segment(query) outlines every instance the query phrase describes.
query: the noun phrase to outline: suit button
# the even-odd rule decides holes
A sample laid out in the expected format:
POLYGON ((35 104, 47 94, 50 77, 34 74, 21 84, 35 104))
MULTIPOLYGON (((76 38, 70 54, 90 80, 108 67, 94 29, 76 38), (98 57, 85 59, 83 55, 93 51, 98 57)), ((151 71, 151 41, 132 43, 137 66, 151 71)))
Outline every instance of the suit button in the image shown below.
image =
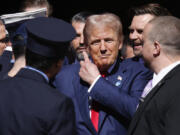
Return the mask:
POLYGON ((92 97, 90 96, 87 98, 90 100, 92 100, 92 97))

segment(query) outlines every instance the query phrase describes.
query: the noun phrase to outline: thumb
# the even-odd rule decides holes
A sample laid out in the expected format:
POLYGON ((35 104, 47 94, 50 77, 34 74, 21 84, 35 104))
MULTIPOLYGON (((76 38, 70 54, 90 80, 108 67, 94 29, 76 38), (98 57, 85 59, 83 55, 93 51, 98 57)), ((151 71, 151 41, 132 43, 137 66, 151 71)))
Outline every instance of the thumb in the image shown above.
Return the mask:
POLYGON ((87 52, 84 51, 83 54, 85 63, 86 62, 90 62, 87 52))

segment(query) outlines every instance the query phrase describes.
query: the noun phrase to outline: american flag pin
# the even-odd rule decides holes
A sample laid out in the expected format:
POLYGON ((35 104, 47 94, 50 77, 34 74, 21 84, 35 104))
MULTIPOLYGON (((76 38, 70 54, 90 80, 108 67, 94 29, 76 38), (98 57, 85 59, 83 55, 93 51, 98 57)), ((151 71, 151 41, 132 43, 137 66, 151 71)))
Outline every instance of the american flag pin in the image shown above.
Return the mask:
POLYGON ((117 79, 121 81, 122 79, 122 78, 119 74, 117 78, 117 79))

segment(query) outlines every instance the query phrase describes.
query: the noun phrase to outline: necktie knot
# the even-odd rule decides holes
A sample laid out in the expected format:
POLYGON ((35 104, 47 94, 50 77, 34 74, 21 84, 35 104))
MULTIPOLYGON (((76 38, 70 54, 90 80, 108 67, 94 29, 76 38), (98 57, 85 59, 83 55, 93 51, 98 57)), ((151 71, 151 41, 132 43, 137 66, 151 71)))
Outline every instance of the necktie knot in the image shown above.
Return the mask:
POLYGON ((107 76, 108 74, 108 72, 101 72, 101 75, 103 78, 107 76))

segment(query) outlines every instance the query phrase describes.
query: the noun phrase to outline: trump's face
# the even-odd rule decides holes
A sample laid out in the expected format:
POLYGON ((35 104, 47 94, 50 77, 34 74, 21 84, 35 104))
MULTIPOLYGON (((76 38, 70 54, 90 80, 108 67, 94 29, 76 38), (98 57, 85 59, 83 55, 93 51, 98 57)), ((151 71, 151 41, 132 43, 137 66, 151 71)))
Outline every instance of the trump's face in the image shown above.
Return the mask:
POLYGON ((115 61, 116 60, 118 55, 119 49, 121 46, 121 42, 119 36, 120 35, 111 28, 112 27, 104 26, 100 26, 96 27, 92 27, 92 28, 89 33, 90 33, 88 37, 88 46, 89 52, 93 60, 93 61, 97 66, 100 70, 108 69, 115 61))

